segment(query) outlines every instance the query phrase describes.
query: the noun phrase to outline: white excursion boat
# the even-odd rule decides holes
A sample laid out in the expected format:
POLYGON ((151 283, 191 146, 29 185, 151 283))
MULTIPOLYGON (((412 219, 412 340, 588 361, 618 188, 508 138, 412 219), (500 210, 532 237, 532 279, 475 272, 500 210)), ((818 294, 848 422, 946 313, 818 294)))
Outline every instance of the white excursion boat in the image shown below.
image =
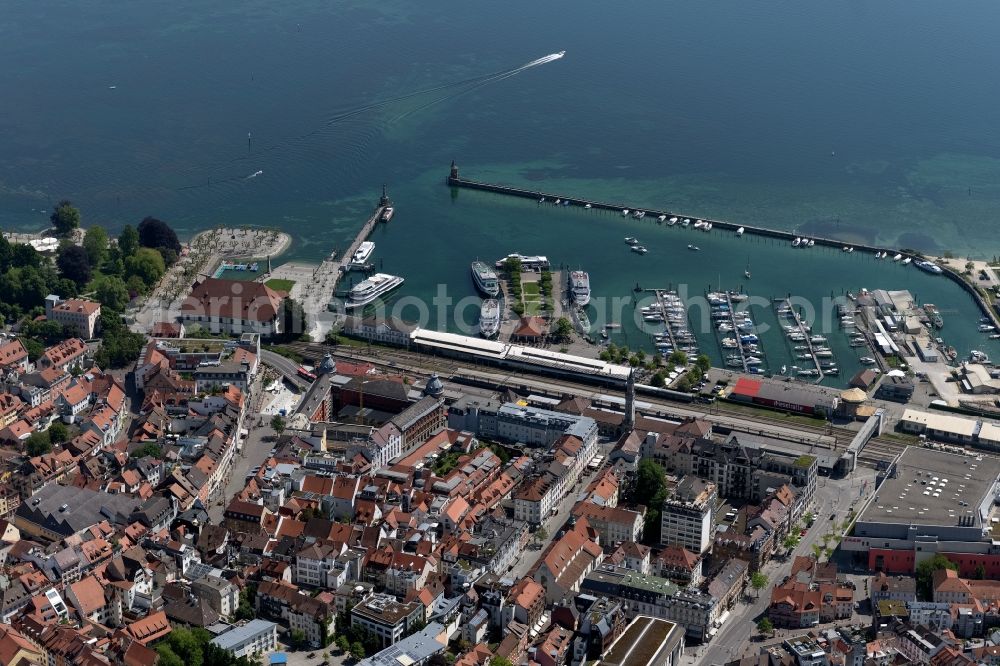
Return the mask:
POLYGON ((498 333, 500 326, 500 308, 499 301, 495 299, 488 299, 483 301, 480 312, 479 325, 480 335, 486 338, 490 338, 498 333))
POLYGON ((485 295, 491 297, 495 297, 499 292, 499 283, 497 273, 484 262, 478 260, 473 262, 470 267, 474 282, 477 288, 485 295))
POLYGON ((351 266, 355 268, 359 268, 365 266, 375 249, 375 243, 370 241, 364 241, 352 255, 351 266))
POLYGON ((578 270, 570 272, 569 279, 569 287, 575 303, 579 307, 584 307, 589 303, 591 296, 591 292, 589 274, 584 271, 578 270))
POLYGON ((403 284, 404 280, 402 277, 381 273, 377 273, 350 289, 345 308, 354 309, 367 305, 403 284))

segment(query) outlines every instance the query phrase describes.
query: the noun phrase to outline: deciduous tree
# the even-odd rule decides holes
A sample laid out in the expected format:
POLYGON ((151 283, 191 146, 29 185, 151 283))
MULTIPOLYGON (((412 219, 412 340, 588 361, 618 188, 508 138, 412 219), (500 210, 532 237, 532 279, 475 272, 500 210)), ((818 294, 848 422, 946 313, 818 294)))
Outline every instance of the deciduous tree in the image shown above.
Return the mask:
POLYGON ((79 210, 68 200, 62 200, 57 205, 50 217, 50 219, 58 235, 67 235, 79 227, 81 218, 79 210))

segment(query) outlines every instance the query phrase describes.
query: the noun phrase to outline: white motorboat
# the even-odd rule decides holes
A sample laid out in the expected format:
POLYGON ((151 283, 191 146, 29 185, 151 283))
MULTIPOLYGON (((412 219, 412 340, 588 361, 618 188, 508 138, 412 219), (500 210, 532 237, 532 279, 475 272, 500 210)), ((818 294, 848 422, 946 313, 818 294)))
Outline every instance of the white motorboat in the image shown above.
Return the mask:
POLYGON ((374 251, 375 247, 375 243, 370 241, 363 241, 352 256, 351 265, 354 268, 359 268, 364 267, 374 251))
POLYGON ((678 217, 672 217, 668 219, 668 224, 671 226, 675 225, 678 221, 678 217))
POLYGON ((641 245, 634 245, 630 247, 631 251, 632 251, 642 255, 646 254, 648 252, 647 248, 641 245))
POLYGON ((741 236, 744 234, 745 228, 741 226, 736 231, 736 235, 741 236))
POLYGON ((941 267, 933 262, 925 260, 915 262, 915 266, 926 272, 934 274, 940 274, 944 271, 941 267))
POLYGON ((621 215, 622 213, 622 217, 627 217, 629 214, 629 209, 623 209, 621 215))
POLYGON ((690 250, 694 251, 698 251, 701 249, 697 246, 692 244, 690 244, 686 247, 690 250))
POLYGON ((901 263, 904 265, 907 265, 911 263, 912 262, 912 258, 910 257, 906 257, 908 258, 903 259, 901 263))
POLYGON ((657 219, 659 223, 663 223, 666 219, 666 215, 662 215, 662 213, 657 219))
POLYGON ((638 240, 634 237, 625 237, 625 242, 630 245, 634 245, 638 244, 638 240))
POLYGON ((902 259, 902 255, 898 253, 893 257, 893 261, 899 261, 902 259))
POLYGON ((863 364, 868 365, 873 365, 876 363, 876 359, 866 356, 862 357, 858 360, 863 364))
POLYGON ((792 246, 795 247, 799 247, 801 244, 801 238, 797 237, 792 241, 792 246))

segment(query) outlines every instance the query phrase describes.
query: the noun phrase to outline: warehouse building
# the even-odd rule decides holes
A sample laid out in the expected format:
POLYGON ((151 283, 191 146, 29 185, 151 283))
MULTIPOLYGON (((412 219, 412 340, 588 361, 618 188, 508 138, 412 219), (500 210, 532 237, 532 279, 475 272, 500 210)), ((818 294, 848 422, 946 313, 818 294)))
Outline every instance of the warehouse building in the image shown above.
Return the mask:
POLYGON ((726 397, 735 402, 742 402, 780 410, 823 417, 828 417, 835 412, 839 404, 839 392, 797 381, 760 378, 740 377, 726 397))
POLYGON ((940 552, 958 565, 961 576, 973 576, 978 565, 985 566, 987 579, 1000 576, 1000 547, 994 545, 1000 538, 1000 518, 995 505, 1000 489, 1000 460, 949 453, 920 447, 908 447, 890 467, 854 526, 853 535, 844 539, 841 546, 846 550, 860 553, 872 570, 894 573, 912 573, 919 562, 940 552))

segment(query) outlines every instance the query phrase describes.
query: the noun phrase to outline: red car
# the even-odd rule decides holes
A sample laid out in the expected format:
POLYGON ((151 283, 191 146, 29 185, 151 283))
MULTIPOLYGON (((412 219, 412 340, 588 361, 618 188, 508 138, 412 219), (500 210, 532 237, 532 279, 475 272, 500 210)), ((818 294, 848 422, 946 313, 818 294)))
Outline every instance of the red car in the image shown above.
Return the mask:
POLYGON ((806 529, 801 529, 799 535, 800 537, 804 537, 806 535, 807 531, 806 529))

